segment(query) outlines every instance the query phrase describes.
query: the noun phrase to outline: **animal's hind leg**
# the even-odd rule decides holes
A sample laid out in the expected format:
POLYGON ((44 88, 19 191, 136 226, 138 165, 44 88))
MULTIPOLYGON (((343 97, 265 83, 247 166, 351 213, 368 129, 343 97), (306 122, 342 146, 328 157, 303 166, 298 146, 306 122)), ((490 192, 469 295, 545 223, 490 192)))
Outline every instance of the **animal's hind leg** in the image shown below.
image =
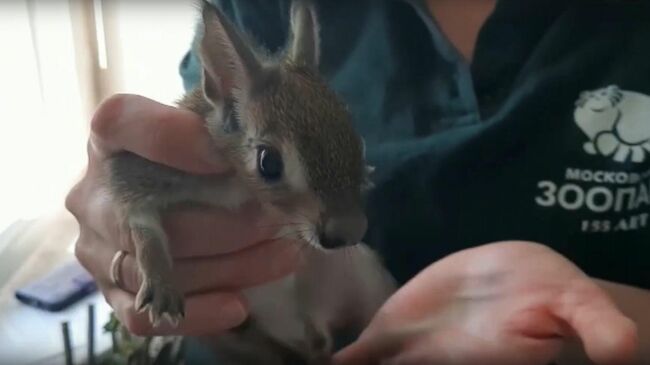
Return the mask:
POLYGON ((163 316, 175 327, 184 316, 183 297, 175 287, 172 272, 172 259, 169 251, 167 237, 162 227, 159 215, 154 210, 137 210, 129 212, 127 221, 136 252, 136 258, 142 281, 135 302, 136 310, 140 311, 149 310, 149 318, 153 325, 157 326, 163 316))

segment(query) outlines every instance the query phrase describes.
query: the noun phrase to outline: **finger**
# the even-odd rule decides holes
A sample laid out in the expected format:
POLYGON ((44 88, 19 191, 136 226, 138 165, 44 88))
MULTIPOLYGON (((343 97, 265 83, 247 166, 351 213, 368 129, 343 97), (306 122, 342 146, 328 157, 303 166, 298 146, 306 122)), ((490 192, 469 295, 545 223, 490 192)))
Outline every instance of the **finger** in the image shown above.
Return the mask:
POLYGON ((236 210, 231 210, 212 208, 201 209, 197 208, 180 210, 171 212, 163 217, 163 225, 169 237, 172 256, 179 258, 206 256, 228 253, 246 248, 252 245, 269 239, 279 230, 280 224, 275 222, 272 218, 267 216, 256 203, 249 203, 236 210))
POLYGON ((358 340, 360 341, 355 342, 341 350, 333 356, 333 364, 338 365, 373 365, 379 363, 379 360, 390 355, 397 353, 397 351, 392 351, 390 352, 380 347, 379 344, 371 341, 358 340))
POLYGON ((84 206, 82 198, 83 198, 82 194, 84 190, 84 184, 80 181, 73 186, 70 190, 66 196, 64 204, 66 209, 73 215, 77 222, 81 223, 81 219, 83 211, 83 206, 84 206))
POLYGON ((185 309, 186 317, 180 321, 178 327, 173 327, 164 321, 157 327, 153 329, 146 312, 137 313, 134 307, 134 296, 115 287, 107 293, 107 298, 120 322, 132 333, 138 336, 162 336, 166 335, 195 336, 218 334, 240 325, 247 318, 247 310, 242 297, 235 293, 212 293, 186 297, 185 302, 185 309))
POLYGON ((97 184, 94 184, 97 173, 97 157, 90 142, 87 144, 88 162, 85 170, 75 185, 71 188, 66 197, 65 204, 66 209, 76 218, 79 223, 85 223, 83 219, 87 214, 86 212, 89 205, 86 200, 97 190, 97 184))
MULTIPOLYGON (((490 365, 506 365, 506 363, 495 363, 483 358, 477 361, 468 362, 464 359, 460 361, 454 361, 453 356, 450 352, 459 344, 455 341, 462 339, 457 338, 453 338, 454 343, 450 343, 446 349, 443 345, 438 345, 436 339, 434 338, 435 334, 428 334, 404 346, 392 356, 387 358, 382 358, 381 364, 392 365, 428 365, 456 363, 490 365)), ((476 349, 468 349, 467 353, 470 353, 476 349)))
POLYGON ((92 139, 97 147, 109 153, 125 150, 129 151, 153 161, 192 173, 219 173, 228 170, 227 162, 216 151, 202 118, 193 112, 158 103, 152 100, 136 95, 119 94, 108 99, 99 106, 91 123, 92 139))
POLYGON ((78 237, 74 247, 74 252, 77 259, 80 263, 93 277, 99 285, 110 282, 109 276, 111 261, 115 253, 115 249, 107 244, 96 232, 86 225, 81 225, 78 237))
POLYGON ((598 364, 622 364, 629 363, 634 357, 636 351, 637 341, 636 325, 619 311, 603 290, 590 280, 583 280, 572 286, 562 295, 554 309, 554 313, 568 324, 580 339, 589 358, 598 364))
MULTIPOLYGON (((241 251, 228 255, 176 260, 173 268, 176 287, 186 293, 197 293, 212 290, 231 290, 249 287, 265 283, 285 276, 296 269, 300 248, 294 243, 286 241, 273 241, 263 243, 241 251)), ((128 254, 122 262, 121 273, 125 290, 136 294, 141 282, 133 254, 128 254)))

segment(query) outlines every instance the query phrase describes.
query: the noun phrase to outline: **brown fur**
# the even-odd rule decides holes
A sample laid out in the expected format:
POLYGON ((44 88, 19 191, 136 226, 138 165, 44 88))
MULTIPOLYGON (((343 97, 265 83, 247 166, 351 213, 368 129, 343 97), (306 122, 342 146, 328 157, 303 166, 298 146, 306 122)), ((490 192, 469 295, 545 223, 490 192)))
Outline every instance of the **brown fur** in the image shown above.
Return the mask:
POLYGON ((305 165, 309 166, 308 173, 309 185, 319 194, 323 194, 325 199, 332 198, 329 194, 358 190, 362 181, 363 163, 360 138, 353 129, 351 118, 344 105, 316 74, 310 70, 286 64, 282 69, 282 80, 260 98, 257 118, 261 120, 266 133, 277 135, 287 134, 286 138, 295 142, 305 165))
MULTIPOLYGON (((361 190, 366 178, 361 139, 355 132, 347 108, 318 75, 316 62, 318 54, 317 25, 313 10, 300 3, 292 8, 293 43, 283 60, 258 59, 260 53, 253 51, 234 27, 219 11, 204 3, 203 13, 206 30, 200 47, 204 73, 202 86, 187 93, 178 102, 179 107, 193 111, 206 119, 206 126, 220 152, 230 161, 234 171, 221 176, 195 176, 145 159, 129 152, 120 153, 109 159, 109 189, 116 198, 125 229, 130 231, 143 283, 136 297, 136 309, 141 310, 149 309, 151 321, 155 324, 165 317, 174 324, 183 317, 183 297, 173 286, 172 261, 159 217, 167 210, 181 204, 210 205, 235 208, 252 198, 287 220, 303 219, 302 226, 288 225, 293 239, 312 241, 318 239, 316 230, 324 230, 326 218, 339 218, 336 228, 352 214, 361 215, 361 190), (261 145, 274 147, 293 164, 294 175, 270 183, 261 176, 257 166, 257 152, 261 145), (304 232, 307 228, 315 231, 306 236, 304 232)), ((294 363, 284 357, 305 356, 304 364, 321 364, 330 349, 324 346, 315 350, 311 344, 327 343, 328 335, 322 323, 311 323, 312 310, 299 305, 299 318, 290 318, 305 326, 303 343, 288 345, 255 325, 228 337, 232 343, 222 345, 233 350, 232 364, 249 364, 249 360, 237 356, 238 349, 259 349, 278 353, 278 364, 294 363)), ((349 237, 365 231, 365 215, 362 225, 349 225, 360 229, 340 229, 349 237)), ((283 299, 298 302, 302 297, 279 287, 283 299)), ((262 295, 275 295, 275 287, 271 284, 269 293, 262 290, 262 295)), ((368 267, 379 269, 378 265, 371 263, 368 267)), ((310 291, 306 286, 297 290, 310 291)), ((264 362, 255 356, 256 363, 264 362)), ((354 224, 361 220, 349 220, 354 224)))

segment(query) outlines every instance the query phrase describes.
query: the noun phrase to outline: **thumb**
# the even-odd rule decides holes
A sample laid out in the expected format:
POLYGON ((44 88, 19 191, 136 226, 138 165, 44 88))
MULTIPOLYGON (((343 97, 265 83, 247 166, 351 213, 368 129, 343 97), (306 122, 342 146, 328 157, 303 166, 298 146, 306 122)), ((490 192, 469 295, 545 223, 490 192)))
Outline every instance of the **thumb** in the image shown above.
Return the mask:
POLYGON ((398 352, 402 344, 397 341, 389 341, 385 338, 369 337, 361 337, 360 339, 336 353, 333 358, 333 364, 338 365, 373 365, 377 363, 382 359, 390 357, 398 352))
POLYGON ((385 330, 380 334, 371 333, 367 330, 362 334, 358 340, 340 351, 333 358, 333 363, 337 365, 373 365, 384 359, 393 357, 404 349, 410 343, 415 339, 425 334, 430 334, 434 327, 428 321, 415 325, 407 326, 403 326, 398 330, 385 330))
POLYGON ((589 279, 573 286, 563 294, 554 310, 556 316, 568 323, 582 343, 587 356, 598 365, 623 364, 631 363, 635 357, 637 345, 637 331, 634 322, 622 314, 605 292, 589 279))
POLYGON ((91 123, 92 136, 91 141, 101 152, 109 154, 121 151, 129 151, 149 160, 192 173, 221 173, 228 169, 226 161, 218 154, 202 117, 190 111, 162 104, 141 96, 125 94, 117 94, 107 99, 97 108, 91 123))

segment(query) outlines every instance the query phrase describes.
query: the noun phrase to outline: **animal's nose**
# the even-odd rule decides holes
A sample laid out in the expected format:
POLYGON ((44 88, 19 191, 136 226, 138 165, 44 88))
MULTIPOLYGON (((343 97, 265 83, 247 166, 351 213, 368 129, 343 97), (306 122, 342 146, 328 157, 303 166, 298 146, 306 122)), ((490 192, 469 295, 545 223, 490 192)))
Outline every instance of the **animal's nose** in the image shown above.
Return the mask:
POLYGON ((361 241, 367 229, 367 220, 364 214, 354 214, 356 215, 351 215, 329 218, 326 222, 322 233, 320 239, 321 246, 327 249, 333 249, 345 246, 355 245, 361 241))

